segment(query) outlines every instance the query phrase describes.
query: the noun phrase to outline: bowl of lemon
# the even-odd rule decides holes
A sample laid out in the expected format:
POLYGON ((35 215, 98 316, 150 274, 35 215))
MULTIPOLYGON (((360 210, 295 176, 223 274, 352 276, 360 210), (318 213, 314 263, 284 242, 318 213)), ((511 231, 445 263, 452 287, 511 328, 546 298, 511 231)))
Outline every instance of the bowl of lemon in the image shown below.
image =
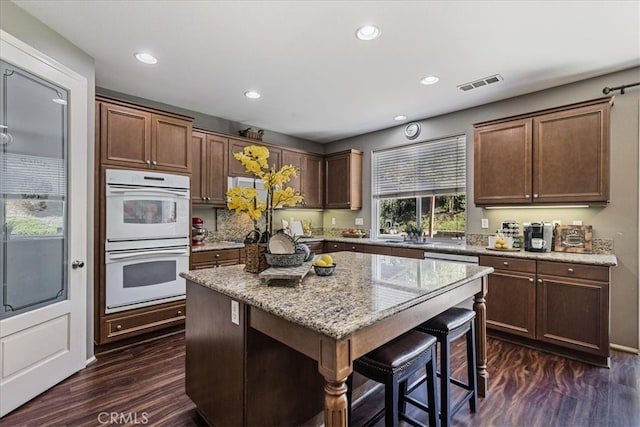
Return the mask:
POLYGON ((333 274, 335 270, 336 266, 331 256, 327 254, 325 254, 315 260, 313 266, 315 274, 319 276, 329 276, 333 274))

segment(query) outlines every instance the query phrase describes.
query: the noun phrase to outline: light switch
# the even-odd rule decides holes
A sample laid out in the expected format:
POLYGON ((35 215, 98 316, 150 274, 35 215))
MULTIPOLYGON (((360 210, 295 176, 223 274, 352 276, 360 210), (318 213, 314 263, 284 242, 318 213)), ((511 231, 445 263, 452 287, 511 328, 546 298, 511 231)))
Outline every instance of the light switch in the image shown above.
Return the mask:
POLYGON ((487 218, 482 218, 481 221, 481 228, 485 229, 489 228, 489 222, 487 218))
POLYGON ((363 222, 363 218, 355 218, 355 225, 361 225, 365 224, 363 222))
POLYGON ((239 302, 234 300, 231 300, 231 320, 233 324, 239 325, 239 302))

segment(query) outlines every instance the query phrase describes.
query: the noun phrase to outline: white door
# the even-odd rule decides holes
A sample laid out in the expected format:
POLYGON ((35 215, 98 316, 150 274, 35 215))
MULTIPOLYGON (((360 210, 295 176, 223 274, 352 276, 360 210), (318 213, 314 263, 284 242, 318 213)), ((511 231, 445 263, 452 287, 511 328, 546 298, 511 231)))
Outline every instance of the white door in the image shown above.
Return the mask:
POLYGON ((87 269, 83 268, 86 257, 86 188, 87 84, 85 79, 4 32, 0 32, 0 66, 2 79, 0 87, 0 223, 2 230, 0 245, 0 277, 2 284, 0 295, 0 418, 85 366, 87 317, 86 304, 87 269))

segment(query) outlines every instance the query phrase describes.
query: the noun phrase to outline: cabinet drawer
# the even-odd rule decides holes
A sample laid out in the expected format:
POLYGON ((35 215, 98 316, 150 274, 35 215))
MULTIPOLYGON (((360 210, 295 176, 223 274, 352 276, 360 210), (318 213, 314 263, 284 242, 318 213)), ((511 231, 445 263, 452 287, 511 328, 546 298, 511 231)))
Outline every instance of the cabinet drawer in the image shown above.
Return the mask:
POLYGON ((536 261, 534 260, 521 259, 517 258, 493 256, 480 256, 480 265, 492 267, 495 269, 511 271, 529 272, 534 273, 536 272, 536 261))
POLYGON ((599 266, 558 262, 542 261, 538 261, 538 274, 543 274, 559 276, 570 278, 572 277, 584 279, 608 282, 609 280, 609 268, 606 266, 599 266))
POLYGON ((135 335, 170 326, 173 324, 184 321, 186 314, 186 306, 184 302, 167 307, 152 309, 143 313, 117 315, 119 316, 105 319, 106 338, 111 338, 123 335, 135 335))
POLYGON ((222 250, 218 250, 194 252, 191 254, 190 261, 191 268, 194 269, 209 268, 221 265, 232 265, 240 263, 240 249, 224 249, 222 250))

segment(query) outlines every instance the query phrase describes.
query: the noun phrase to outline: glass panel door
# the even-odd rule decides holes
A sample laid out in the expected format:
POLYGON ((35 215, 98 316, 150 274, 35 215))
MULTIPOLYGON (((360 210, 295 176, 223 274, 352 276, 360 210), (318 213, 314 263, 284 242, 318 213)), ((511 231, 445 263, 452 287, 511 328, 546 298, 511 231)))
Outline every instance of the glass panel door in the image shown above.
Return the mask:
POLYGON ((56 86, 6 62, 0 62, 2 81, 0 88, 0 132, 0 220, 2 235, 0 247, 0 277, 2 281, 2 291, 0 297, 0 319, 11 317, 67 298, 67 157, 67 91, 56 86))

